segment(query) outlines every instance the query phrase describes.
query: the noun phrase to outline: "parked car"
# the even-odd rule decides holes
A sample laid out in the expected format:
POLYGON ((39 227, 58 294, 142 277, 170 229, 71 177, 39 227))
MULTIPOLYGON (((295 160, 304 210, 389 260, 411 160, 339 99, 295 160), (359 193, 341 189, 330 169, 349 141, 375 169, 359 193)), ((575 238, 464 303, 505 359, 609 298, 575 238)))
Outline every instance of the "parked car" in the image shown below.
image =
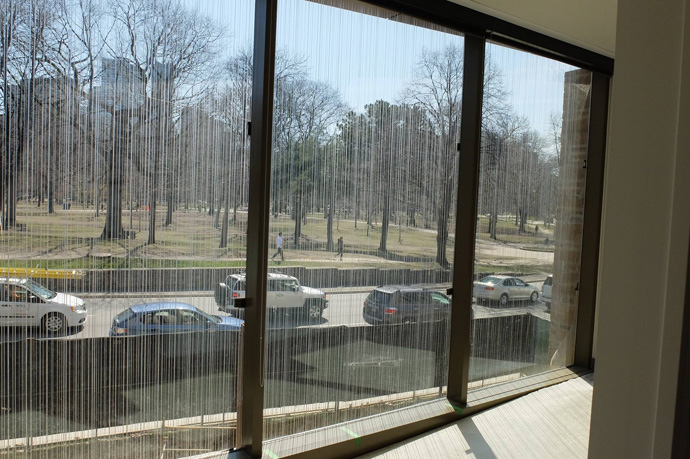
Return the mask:
POLYGON ((553 281, 553 275, 548 275, 544 282, 542 287, 542 291, 541 295, 543 300, 549 309, 551 306, 551 300, 553 281))
POLYGON ((379 286, 371 292, 363 303, 363 317, 366 322, 373 325, 395 323, 417 323, 444 320, 450 316, 451 306, 451 299, 443 293, 422 287, 402 285, 379 286))
MULTIPOLYGON (((317 319, 321 317, 324 309, 328 307, 327 295, 323 291, 310 287, 302 286, 297 278, 282 273, 269 273, 267 284, 267 308, 274 311, 283 310, 298 310, 310 319, 317 319)), ((215 291, 215 298, 219 311, 238 313, 235 304, 235 300, 246 298, 246 273, 228 275, 224 283, 219 283, 215 291)))
POLYGON ((226 316, 222 317, 204 313, 190 304, 175 302, 156 302, 158 303, 141 304, 132 306, 116 316, 113 320, 109 334, 111 336, 123 336, 203 331, 220 331, 239 330, 243 322, 241 319, 226 316))
POLYGON ((516 277, 512 277, 503 275, 491 275, 473 283, 473 295, 476 299, 478 303, 484 300, 497 301, 502 306, 507 306, 509 301, 518 300, 525 300, 529 299, 532 302, 536 302, 540 296, 537 287, 531 285, 516 277))
POLYGON ((76 296, 55 292, 29 278, 0 278, 0 325, 7 326, 41 327, 45 332, 53 334, 63 332, 66 328, 84 325, 87 317, 87 313, 84 301, 76 296))

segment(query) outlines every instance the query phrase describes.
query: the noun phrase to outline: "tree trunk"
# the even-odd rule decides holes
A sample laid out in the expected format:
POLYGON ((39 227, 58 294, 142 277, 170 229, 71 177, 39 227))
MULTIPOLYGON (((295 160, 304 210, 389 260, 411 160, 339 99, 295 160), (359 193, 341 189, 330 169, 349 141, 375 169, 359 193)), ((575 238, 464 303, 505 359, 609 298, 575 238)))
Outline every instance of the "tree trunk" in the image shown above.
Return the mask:
POLYGON ((442 188, 442 194, 440 206, 438 213, 437 242, 437 251, 436 260, 442 268, 447 268, 449 265, 446 252, 448 237, 448 224, 450 212, 451 198, 453 187, 453 174, 455 173, 453 166, 453 153, 449 144, 447 148, 445 167, 446 181, 442 188))
POLYGON ((416 206, 412 205, 413 206, 408 207, 407 221, 407 225, 408 229, 411 225, 414 229, 415 228, 417 227, 416 222, 416 214, 415 210, 416 206))
POLYGON ((442 267, 448 267, 448 261, 446 255, 446 247, 448 235, 447 226, 447 219, 442 211, 438 219, 437 243, 437 247, 436 262, 442 267))
POLYGON ((220 203, 214 213, 214 220, 213 225, 216 229, 220 228, 220 217, 221 211, 222 209, 220 203))
POLYGON ((99 209, 101 202, 100 190, 100 186, 97 182, 96 187, 96 192, 95 207, 95 211, 94 215, 96 218, 99 217, 99 209))
POLYGON ((494 187, 494 194, 492 203, 492 207, 490 217, 490 238, 496 240, 497 240, 497 236, 498 212, 498 187, 496 184, 494 187))
MULTIPOLYGON (((15 226, 16 222, 16 205, 17 197, 18 177, 20 173, 19 167, 20 159, 22 155, 22 142, 17 141, 11 150, 7 165, 6 196, 6 206, 3 215, 6 219, 5 224, 5 228, 11 228, 15 226)), ((17 139, 23 139, 26 128, 25 123, 27 123, 26 117, 18 112, 14 115, 18 118, 18 132, 17 139)), ((21 105, 17 108, 22 109, 21 105)))
MULTIPOLYGON (((122 148, 119 142, 114 142, 110 152, 106 169, 107 173, 107 204, 106 219, 103 231, 100 237, 103 240, 121 239, 124 235, 122 224, 122 176, 121 159, 118 151, 122 148)), ((126 136, 122 133, 121 138, 126 136)), ((120 126, 114 128, 117 129, 122 127, 120 126)))
POLYGON ((226 248, 228 239, 229 221, 229 214, 230 210, 228 206, 226 205, 222 224, 221 235, 219 248, 226 248))
MULTIPOLYGON (((225 209, 223 216, 219 248, 223 249, 227 247, 228 234, 229 224, 230 200, 228 190, 228 186, 227 179, 229 176, 229 171, 225 171, 228 172, 223 175, 227 180, 223 180, 222 195, 225 201, 224 205, 225 209)), ((230 164, 230 161, 225 161, 229 164, 230 164)))
POLYGON ((149 194, 149 224, 148 239, 147 243, 150 245, 156 244, 156 198, 157 182, 158 182, 156 170, 154 165, 152 176, 152 181, 151 190, 149 194))
POLYGON ((331 166, 330 177, 331 184, 330 191, 330 196, 328 209, 327 216, 327 251, 331 253, 334 249, 333 236, 333 224, 336 200, 335 199, 335 162, 334 160, 331 166))
POLYGON ((300 193, 298 192, 295 198, 295 222, 294 241, 295 247, 299 247, 299 243, 301 235, 302 217, 302 198, 300 193))
POLYGON ((54 194, 54 188, 52 176, 49 175, 48 184, 47 202, 48 206, 48 214, 53 214, 54 212, 54 201, 55 203, 54 194))
MULTIPOLYGON (((172 190, 168 187, 167 198, 167 205, 166 218, 164 224, 165 228, 171 225, 173 221, 173 213, 174 209, 173 194, 172 190)), ((168 185, 170 188, 172 180, 170 177, 168 185)))
POLYGON ((385 254, 387 251, 387 240, 389 227, 390 213, 390 199, 389 190, 387 186, 385 193, 382 220, 380 245, 378 251, 385 254))
MULTIPOLYGON (((498 197, 499 191, 499 182, 500 156, 498 158, 494 166, 493 188, 492 205, 490 217, 490 238, 497 241, 497 230, 499 207, 498 197)), ((496 155, 500 154, 500 149, 498 154, 496 155)))

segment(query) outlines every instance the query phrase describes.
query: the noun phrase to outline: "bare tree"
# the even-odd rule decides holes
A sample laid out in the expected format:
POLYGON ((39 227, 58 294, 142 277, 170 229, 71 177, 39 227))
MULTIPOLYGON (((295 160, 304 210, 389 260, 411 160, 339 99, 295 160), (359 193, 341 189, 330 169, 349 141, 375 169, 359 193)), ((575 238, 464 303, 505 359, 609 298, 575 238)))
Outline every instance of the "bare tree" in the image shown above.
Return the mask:
POLYGON ((446 252, 448 237, 448 224, 457 174, 457 146, 460 126, 463 68, 463 49, 455 45, 450 45, 441 51, 424 51, 416 67, 416 78, 403 93, 402 99, 411 104, 420 106, 429 116, 438 136, 439 152, 437 175, 439 199, 436 212, 437 234, 437 243, 436 262, 445 268, 449 265, 446 252))
POLYGON ((61 46, 64 42, 64 35, 58 20, 58 10, 53 0, 38 0, 30 2, 7 0, 0 9, 2 52, 0 73, 3 80, 2 85, 5 121, 3 141, 4 156, 1 162, 2 180, 0 180, 0 197, 2 201, 2 227, 13 227, 16 222, 16 205, 18 197, 19 178, 24 167, 25 153, 30 147, 37 106, 44 102, 36 99, 36 80, 55 76, 55 67, 60 68, 61 46))
POLYGON ((85 192, 85 204, 94 203, 95 217, 99 216, 101 181, 100 149, 103 138, 100 128, 96 123, 97 115, 101 110, 97 103, 95 82, 99 75, 98 57, 102 54, 112 27, 104 25, 107 12, 101 0, 59 0, 60 14, 64 27, 69 34, 68 51, 68 62, 76 90, 87 100, 83 123, 81 123, 76 145, 83 155, 85 167, 89 166, 91 192, 85 192))
POLYGON ((492 239, 497 239, 496 231, 498 223, 498 216, 501 210, 501 206, 507 199, 500 194, 508 191, 507 184, 509 165, 509 157, 515 149, 515 140, 530 127, 526 118, 515 115, 509 108, 504 106, 501 111, 494 112, 493 119, 484 119, 484 133, 481 152, 482 163, 481 172, 482 195, 487 197, 490 201, 489 226, 488 231, 492 239))
POLYGON ((250 50, 242 50, 225 64, 228 79, 222 95, 219 110, 220 117, 227 127, 230 137, 231 154, 223 158, 222 169, 224 173, 222 179, 223 189, 221 197, 224 202, 225 211, 221 229, 220 248, 227 247, 228 232, 230 220, 229 216, 232 198, 233 224, 236 223, 238 207, 241 199, 245 174, 245 166, 248 153, 248 123, 250 118, 252 71, 252 56, 250 50))
POLYGON ((16 0, 9 0, 4 2, 0 11, 2 23, 2 29, 0 29, 0 39, 2 43, 1 66, 3 110, 4 114, 3 137, 3 153, 0 157, 0 227, 6 229, 10 224, 14 224, 14 215, 13 211, 16 194, 13 190, 14 184, 11 180, 11 175, 13 175, 18 161, 18 141, 14 124, 19 115, 16 104, 17 96, 18 75, 16 73, 17 67, 21 65, 18 49, 18 30, 24 26, 21 22, 27 17, 26 3, 16 0), (13 217, 9 218, 10 213, 13 217))
POLYGON ((299 244, 303 220, 306 216, 304 202, 307 195, 313 190, 315 173, 314 168, 329 134, 328 130, 340 119, 345 109, 338 92, 328 84, 297 77, 281 82, 280 87, 276 89, 276 97, 274 133, 275 141, 282 156, 287 156, 287 161, 279 161, 278 167, 286 167, 275 175, 288 185, 292 201, 292 215, 295 222, 294 243, 299 244))
MULTIPOLYGON (((172 127, 175 99, 179 89, 187 83, 200 81, 214 59, 220 39, 225 32, 212 19, 186 8, 177 0, 120 0, 114 6, 114 16, 119 26, 120 35, 119 48, 116 55, 128 61, 142 77, 143 107, 139 110, 141 135, 149 141, 150 147, 144 151, 131 152, 139 171, 146 171, 149 183, 149 244, 155 244, 156 214, 162 160, 175 152, 171 144, 173 131, 172 127)), ((168 225, 172 220, 171 213, 174 207, 170 174, 168 178, 168 225)))

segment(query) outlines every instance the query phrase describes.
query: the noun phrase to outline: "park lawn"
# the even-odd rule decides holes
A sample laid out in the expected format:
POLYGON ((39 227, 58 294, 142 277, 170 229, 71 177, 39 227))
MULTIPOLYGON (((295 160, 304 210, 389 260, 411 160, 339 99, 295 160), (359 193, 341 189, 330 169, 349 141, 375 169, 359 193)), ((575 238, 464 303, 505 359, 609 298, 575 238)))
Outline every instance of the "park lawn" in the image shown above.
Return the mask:
MULTIPOLYGON (((513 215, 506 219, 499 219, 497 224, 496 239, 497 241, 524 245, 530 247, 538 247, 542 245, 548 246, 553 245, 554 237, 555 225, 551 224, 548 228, 541 222, 528 222, 525 226, 526 232, 520 233, 515 225, 515 220, 513 215), (536 227, 540 227, 537 232, 536 227)), ((489 218, 482 215, 479 219, 477 229, 477 235, 479 239, 488 241, 492 240, 488 231, 489 227, 489 218)))
MULTIPOLYGON (((70 211, 56 207, 54 213, 49 215, 46 206, 38 207, 33 203, 21 203, 18 207, 18 223, 25 225, 25 230, 11 230, 0 233, 0 244, 5 255, 0 263, 7 266, 77 269, 122 268, 148 268, 239 267, 245 265, 247 212, 238 212, 236 222, 229 225, 227 248, 219 248, 223 214, 214 227, 215 217, 202 210, 178 210, 174 212, 172 225, 164 227, 166 210, 163 206, 157 211, 156 244, 148 244, 148 212, 123 210, 123 229, 135 232, 135 238, 110 241, 100 240, 107 214, 102 211, 96 218, 94 208, 86 209, 73 206, 70 211)), ((390 224, 385 255, 379 252, 382 225, 377 221, 367 229, 366 220, 358 220, 356 228, 354 219, 335 218, 333 224, 333 251, 327 251, 327 221, 321 212, 307 215, 299 246, 294 245, 294 221, 287 215, 270 216, 269 227, 271 238, 269 256, 273 254, 276 235, 282 230, 285 241, 286 265, 313 267, 390 267, 427 268, 435 265, 437 232, 433 229, 417 228, 390 224), (334 258, 337 239, 342 236, 344 240, 345 255, 342 262, 334 258)), ((549 230, 540 230, 537 235, 530 233, 518 234, 513 222, 501 220, 498 226, 499 241, 539 248, 549 230)), ((451 218, 448 243, 446 248, 448 260, 452 260, 454 247, 454 222, 451 218)), ((478 270, 497 271, 497 267, 478 265, 478 270)), ((487 217, 479 217, 479 228, 488 223, 487 217)), ((488 233, 478 233, 480 240, 488 240, 488 233)))

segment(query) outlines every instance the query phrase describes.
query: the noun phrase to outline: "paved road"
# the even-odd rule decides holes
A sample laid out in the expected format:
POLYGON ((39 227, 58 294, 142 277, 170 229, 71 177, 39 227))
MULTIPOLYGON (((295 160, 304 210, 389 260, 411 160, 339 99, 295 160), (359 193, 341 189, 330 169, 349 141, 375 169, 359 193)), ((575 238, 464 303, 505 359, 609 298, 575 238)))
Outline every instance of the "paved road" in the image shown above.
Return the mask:
MULTIPOLYGON (((160 301, 177 301, 192 304, 201 310, 214 315, 230 315, 218 310, 211 292, 200 292, 192 294, 188 293, 158 295, 150 295, 145 297, 134 295, 118 295, 112 299, 99 295, 81 295, 86 302, 88 313, 87 322, 84 327, 69 330, 62 338, 76 339, 108 336, 113 317, 132 305, 160 301)), ((269 314, 267 321, 268 327, 274 328, 315 326, 320 327, 358 325, 367 326, 362 317, 362 305, 370 289, 364 287, 360 289, 352 289, 347 293, 329 293, 329 306, 324 312, 323 317, 318 324, 309 324, 298 314, 269 314)), ((506 315, 521 314, 529 312, 548 319, 548 314, 543 303, 532 304, 521 302, 502 309, 474 304, 475 318, 506 315)), ((27 338, 45 339, 51 337, 37 329, 11 329, 1 328, 0 333, 0 341, 16 341, 27 338)), ((540 289, 542 283, 532 282, 540 289)))

